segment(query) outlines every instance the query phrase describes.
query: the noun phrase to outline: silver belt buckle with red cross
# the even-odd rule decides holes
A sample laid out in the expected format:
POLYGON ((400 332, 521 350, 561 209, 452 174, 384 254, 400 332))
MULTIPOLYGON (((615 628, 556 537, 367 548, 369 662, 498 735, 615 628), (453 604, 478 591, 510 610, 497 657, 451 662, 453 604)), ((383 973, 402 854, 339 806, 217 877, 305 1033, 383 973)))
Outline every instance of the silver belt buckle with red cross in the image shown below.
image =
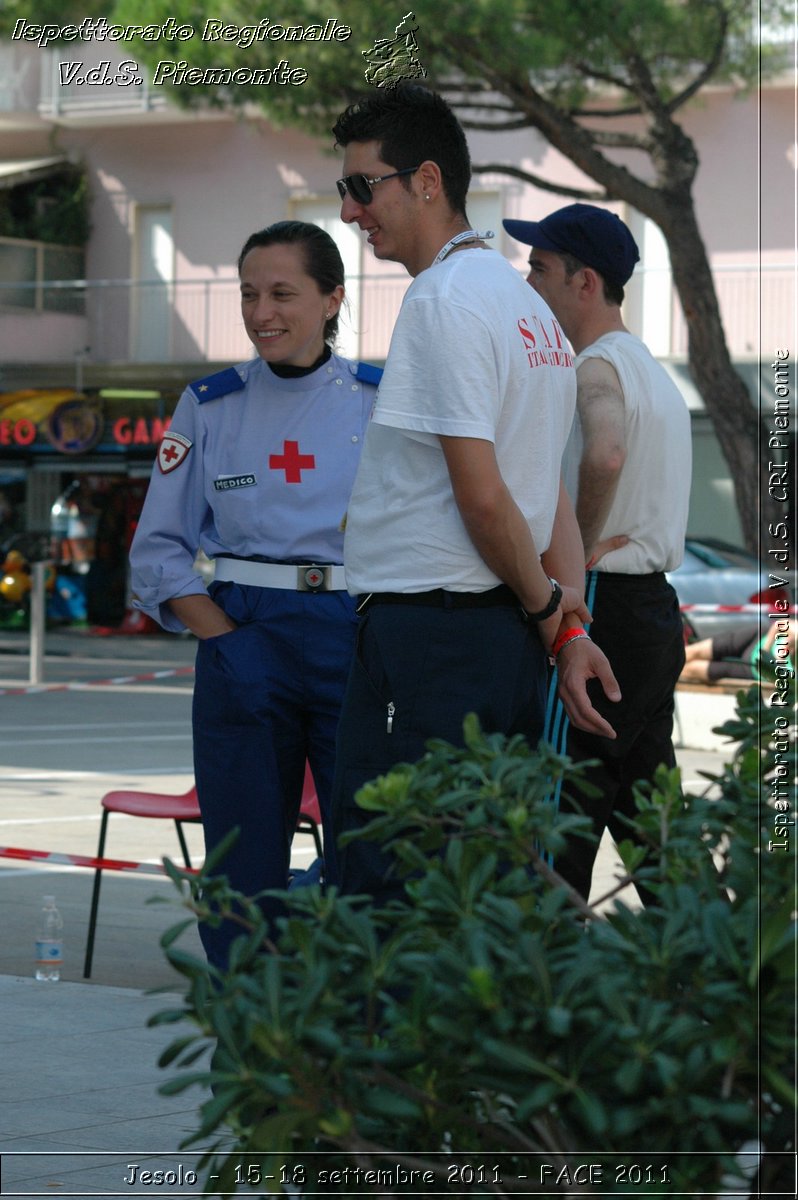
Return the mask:
POLYGON ((311 565, 297 567, 297 590, 302 591, 317 592, 330 590, 330 568, 326 566, 311 565))

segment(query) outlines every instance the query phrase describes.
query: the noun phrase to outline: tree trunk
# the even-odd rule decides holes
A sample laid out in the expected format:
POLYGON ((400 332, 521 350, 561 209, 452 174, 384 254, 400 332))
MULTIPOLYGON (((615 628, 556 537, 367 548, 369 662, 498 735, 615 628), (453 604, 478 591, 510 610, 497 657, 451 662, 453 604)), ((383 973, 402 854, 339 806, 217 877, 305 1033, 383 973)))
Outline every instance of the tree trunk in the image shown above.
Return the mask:
MULTIPOLYGON (((638 178, 626 167, 606 158, 594 130, 586 129, 527 84, 521 89, 503 88, 503 95, 551 144, 605 190, 606 198, 624 201, 652 220, 662 230, 668 245, 674 284, 683 309, 688 331, 688 363, 692 377, 703 400, 729 471, 745 547, 768 563, 766 546, 774 539, 769 527, 785 517, 785 508, 768 490, 771 462, 790 463, 786 449, 776 461, 770 444, 772 421, 766 426, 759 418, 759 397, 752 397, 732 364, 720 315, 714 281, 696 218, 691 188, 699 164, 695 146, 657 96, 644 64, 639 64, 639 90, 632 89, 649 118, 647 152, 655 170, 655 183, 638 178)), ((547 182, 516 169, 495 164, 475 166, 475 171, 504 171, 543 188, 547 182)), ((490 69, 480 62, 478 68, 490 78, 490 69)), ((461 49, 467 58, 467 43, 461 49)))
MULTIPOLYGON (((688 331, 688 364, 697 388, 702 397, 729 469, 745 545, 753 554, 758 552, 760 541, 760 515, 766 529, 775 511, 768 503, 767 480, 762 482, 758 449, 760 426, 757 398, 752 398, 744 382, 733 366, 727 347, 711 270, 689 197, 684 202, 670 205, 663 227, 669 248, 674 285, 681 303, 688 331)), ((765 464, 768 451, 765 443, 765 464)))

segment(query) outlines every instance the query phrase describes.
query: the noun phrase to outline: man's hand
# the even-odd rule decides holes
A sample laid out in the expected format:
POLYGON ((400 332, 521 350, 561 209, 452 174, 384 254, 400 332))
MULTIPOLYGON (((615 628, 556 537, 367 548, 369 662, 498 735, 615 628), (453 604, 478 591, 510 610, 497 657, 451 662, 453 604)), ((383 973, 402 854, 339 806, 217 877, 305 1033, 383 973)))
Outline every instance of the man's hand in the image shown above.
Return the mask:
POLYGON ((594 568, 599 561, 607 554, 611 552, 622 548, 628 544, 631 539, 626 535, 618 535, 613 537, 608 537, 598 542, 591 548, 586 548, 587 561, 586 564, 586 570, 590 570, 594 568))
POLYGON ((587 732, 613 739, 617 736, 612 727, 592 705, 587 692, 587 682, 593 678, 598 678, 608 699, 616 704, 621 698, 620 689, 606 656, 589 638, 574 638, 563 647, 557 660, 559 694, 569 718, 576 727, 587 732))
POLYGON ((577 618, 582 625, 589 624, 592 620, 592 616, 585 603, 582 593, 578 588, 561 585, 562 597, 559 607, 553 615, 544 621, 538 623, 539 634, 547 654, 551 654, 552 646, 560 629, 563 618, 568 614, 577 618))

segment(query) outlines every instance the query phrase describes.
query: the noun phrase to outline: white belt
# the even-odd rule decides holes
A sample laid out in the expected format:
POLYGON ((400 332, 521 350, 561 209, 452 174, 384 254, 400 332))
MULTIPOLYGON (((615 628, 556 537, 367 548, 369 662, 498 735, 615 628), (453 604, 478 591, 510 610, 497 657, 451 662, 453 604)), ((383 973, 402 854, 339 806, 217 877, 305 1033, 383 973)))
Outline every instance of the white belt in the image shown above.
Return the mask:
POLYGON ((346 590, 344 566, 305 564, 300 565, 268 563, 220 557, 215 560, 214 580, 222 582, 228 581, 246 585, 311 592, 346 590))

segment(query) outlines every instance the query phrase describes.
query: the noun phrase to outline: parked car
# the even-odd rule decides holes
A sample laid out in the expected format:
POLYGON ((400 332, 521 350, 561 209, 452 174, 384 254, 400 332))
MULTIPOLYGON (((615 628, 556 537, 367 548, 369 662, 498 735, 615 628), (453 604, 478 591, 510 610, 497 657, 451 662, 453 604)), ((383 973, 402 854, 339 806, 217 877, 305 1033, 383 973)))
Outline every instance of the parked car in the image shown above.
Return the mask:
POLYGON ((788 578, 787 586, 768 586, 774 581, 753 555, 744 550, 717 539, 687 536, 683 563, 667 576, 678 595, 689 640, 711 637, 719 633, 746 625, 755 626, 758 620, 758 613, 733 611, 740 606, 759 605, 763 614, 771 610, 777 600, 795 603, 795 573, 773 572, 780 579, 788 578), (732 611, 707 612, 691 607, 696 606, 728 606, 732 611))

